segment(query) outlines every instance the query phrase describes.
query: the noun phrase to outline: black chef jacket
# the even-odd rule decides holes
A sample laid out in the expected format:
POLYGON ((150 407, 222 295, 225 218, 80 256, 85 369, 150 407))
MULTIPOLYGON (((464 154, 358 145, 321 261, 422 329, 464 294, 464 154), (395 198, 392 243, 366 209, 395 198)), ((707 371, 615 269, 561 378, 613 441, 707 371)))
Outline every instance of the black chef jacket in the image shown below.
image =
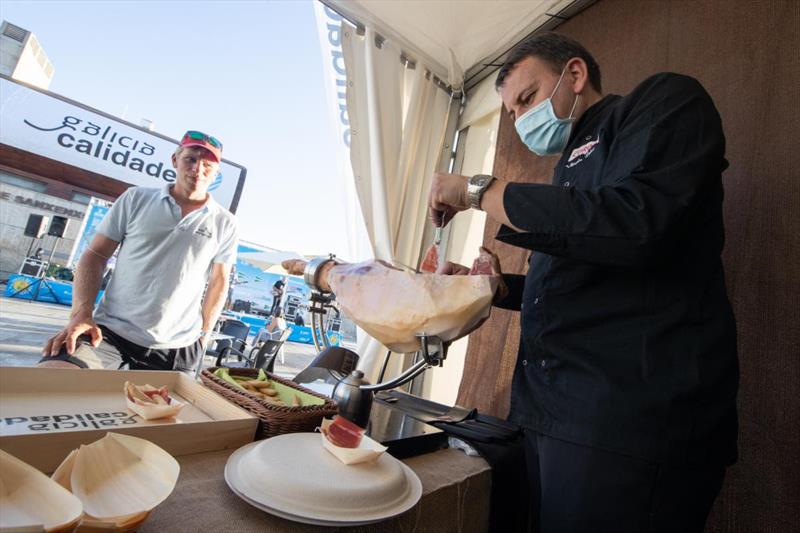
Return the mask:
POLYGON ((734 319, 727 294, 720 254, 724 241, 721 173, 727 166, 721 120, 711 98, 695 79, 665 72, 647 79, 626 97, 608 95, 587 110, 573 128, 568 144, 556 167, 552 185, 513 183, 505 189, 504 206, 511 223, 521 231, 502 226, 496 239, 532 250, 527 276, 504 275, 511 291, 500 307, 521 310, 521 340, 512 388, 510 418, 523 426, 553 437, 646 459, 674 463, 733 463, 736 456, 738 366, 734 319))

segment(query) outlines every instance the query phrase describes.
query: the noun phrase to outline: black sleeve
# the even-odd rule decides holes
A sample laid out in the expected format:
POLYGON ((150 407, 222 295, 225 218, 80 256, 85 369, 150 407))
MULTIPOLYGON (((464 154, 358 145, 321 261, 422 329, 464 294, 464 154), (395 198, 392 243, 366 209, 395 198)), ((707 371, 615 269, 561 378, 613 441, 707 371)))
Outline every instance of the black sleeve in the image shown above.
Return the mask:
POLYGON ((724 165, 724 137, 719 116, 710 97, 696 80, 685 76, 672 75, 665 81, 647 90, 630 112, 631 119, 621 127, 604 167, 603 185, 589 189, 548 185, 514 183, 507 186, 504 196, 504 206, 509 219, 521 232, 503 226, 497 236, 500 240, 553 255, 602 264, 629 267, 646 266, 670 253, 687 230, 686 220, 693 209, 702 209, 705 195, 717 184, 724 165))
POLYGON ((525 275, 509 274, 503 274, 503 279, 507 286, 509 291, 505 298, 492 304, 497 307, 514 311, 520 311, 522 301, 525 279, 525 275))

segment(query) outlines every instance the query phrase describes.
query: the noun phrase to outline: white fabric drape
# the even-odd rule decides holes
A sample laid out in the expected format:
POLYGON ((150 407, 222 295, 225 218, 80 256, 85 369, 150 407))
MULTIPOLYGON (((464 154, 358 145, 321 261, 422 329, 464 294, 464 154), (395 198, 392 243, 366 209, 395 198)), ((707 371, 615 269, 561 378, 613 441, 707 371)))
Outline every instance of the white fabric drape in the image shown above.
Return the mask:
POLYGON ((350 155, 356 187, 368 233, 375 257, 389 261, 393 260, 392 232, 388 210, 387 183, 393 181, 396 174, 402 140, 404 67, 399 60, 399 52, 389 43, 384 43, 380 49, 376 46, 374 33, 369 28, 363 36, 357 35, 353 27, 343 23, 344 33, 342 45, 347 75, 347 104, 351 127, 351 148, 350 155))
POLYGON ((320 2, 313 2, 322 57, 322 70, 328 104, 329 119, 336 141, 334 145, 337 165, 335 182, 341 194, 338 198, 330 198, 331 204, 341 203, 346 239, 344 246, 334 241, 328 252, 333 252, 343 259, 352 262, 359 262, 373 257, 372 248, 369 242, 355 186, 350 158, 350 125, 346 105, 346 74, 342 49, 342 16, 320 2))
POLYGON ((470 91, 467 98, 467 102, 459 121, 458 129, 463 130, 484 119, 486 116, 494 114, 501 110, 502 106, 502 101, 494 86, 496 74, 488 77, 470 91))
MULTIPOLYGON (((459 150, 463 152, 461 167, 456 169, 458 173, 466 175, 483 174, 492 174, 502 103, 494 88, 494 76, 491 76, 468 93, 466 106, 460 117, 459 126, 462 135, 459 150)), ((483 242, 486 215, 483 211, 469 210, 456 215, 450 225, 445 256, 447 260, 469 266, 477 255, 483 242)), ((468 338, 462 338, 450 345, 445 365, 428 374, 425 378, 423 396, 437 402, 450 405, 455 404, 462 377, 468 342, 468 338)))
MULTIPOLYGON (((364 35, 357 35, 353 27, 343 22, 342 48, 347 74, 347 106, 351 128, 351 159, 355 184, 368 234, 376 258, 411 266, 417 265, 424 247, 423 238, 427 215, 426 201, 431 179, 441 154, 450 100, 445 92, 437 88, 423 65, 418 62, 415 69, 407 69, 400 59, 401 50, 388 39, 377 46, 375 33, 367 27, 364 35)), ((364 346, 360 341, 359 350, 363 363, 359 365, 369 377, 386 351, 377 342, 370 342, 364 346)))

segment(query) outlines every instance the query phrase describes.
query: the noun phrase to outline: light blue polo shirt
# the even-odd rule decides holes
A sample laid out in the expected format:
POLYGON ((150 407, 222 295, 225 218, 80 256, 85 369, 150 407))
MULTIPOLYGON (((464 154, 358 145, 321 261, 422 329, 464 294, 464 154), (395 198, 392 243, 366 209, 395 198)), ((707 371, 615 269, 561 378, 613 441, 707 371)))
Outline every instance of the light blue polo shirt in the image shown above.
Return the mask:
POLYGON ((201 302, 212 263, 234 264, 238 243, 238 230, 234 216, 210 197, 206 205, 182 218, 180 208, 169 193, 169 185, 162 188, 130 188, 118 198, 98 227, 97 232, 121 243, 114 272, 103 296, 94 313, 95 320, 129 341, 145 347, 162 349, 188 346, 198 339, 202 327, 201 302))

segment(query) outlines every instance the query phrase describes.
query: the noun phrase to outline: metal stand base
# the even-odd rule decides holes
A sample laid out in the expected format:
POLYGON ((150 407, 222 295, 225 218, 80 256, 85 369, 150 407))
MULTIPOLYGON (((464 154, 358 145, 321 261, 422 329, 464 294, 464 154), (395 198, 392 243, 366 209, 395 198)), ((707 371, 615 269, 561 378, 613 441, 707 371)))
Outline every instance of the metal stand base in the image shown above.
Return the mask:
POLYGON ((10 299, 24 291, 29 289, 35 286, 35 291, 30 301, 33 302, 37 300, 40 292, 41 285, 44 285, 49 291, 56 303, 64 305, 58 297, 53 289, 45 278, 47 271, 52 263, 52 259, 62 237, 57 237, 51 251, 45 269, 40 274, 37 280, 31 284, 17 291, 10 295, 10 299))
POLYGON ((34 293, 30 300, 32 302, 37 300, 40 292, 40 288, 42 285, 47 288, 54 300, 59 304, 64 305, 64 304, 58 297, 56 293, 51 286, 48 281, 43 278, 37 278, 34 282, 19 290, 10 295, 9 298, 14 298, 19 294, 33 287, 35 287, 34 293))

